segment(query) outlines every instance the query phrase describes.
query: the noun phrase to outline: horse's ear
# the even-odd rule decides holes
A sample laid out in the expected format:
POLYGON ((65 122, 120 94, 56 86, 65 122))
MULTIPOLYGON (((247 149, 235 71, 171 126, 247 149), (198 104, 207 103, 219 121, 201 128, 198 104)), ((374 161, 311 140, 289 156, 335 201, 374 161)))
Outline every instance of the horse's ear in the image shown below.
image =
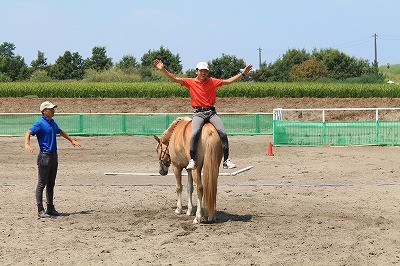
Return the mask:
POLYGON ((158 143, 160 143, 161 142, 159 137, 155 135, 153 135, 153 136, 158 143))

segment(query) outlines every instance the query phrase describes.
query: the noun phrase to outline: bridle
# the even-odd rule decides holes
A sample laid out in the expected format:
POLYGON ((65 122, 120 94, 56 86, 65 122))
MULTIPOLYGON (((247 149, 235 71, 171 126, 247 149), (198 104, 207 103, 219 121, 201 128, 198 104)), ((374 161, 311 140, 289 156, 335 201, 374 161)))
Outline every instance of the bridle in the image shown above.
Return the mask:
POLYGON ((169 167, 171 163, 171 159, 169 154, 168 145, 169 147, 169 142, 164 146, 166 146, 164 150, 162 149, 163 147, 163 143, 161 142, 159 142, 158 146, 160 146, 161 151, 160 156, 160 160, 159 158, 160 164, 161 164, 167 167, 169 167), (168 159, 167 160, 165 165, 164 163, 164 158, 167 154, 168 155, 168 159))
MULTIPOLYGON (((169 167, 171 163, 171 160, 168 148, 169 144, 169 139, 168 142, 166 145, 164 144, 166 146, 164 150, 161 148, 163 148, 163 144, 160 139, 157 148, 157 150, 159 146, 161 150, 159 161, 160 161, 160 165, 162 165, 166 167, 169 167), (166 159, 166 164, 164 164, 164 157, 167 156, 168 156, 167 161, 166 159)), ((178 118, 177 120, 176 118, 176 122, 173 126, 171 130, 171 134, 172 134, 176 127, 179 122, 182 121, 182 118, 178 118)))

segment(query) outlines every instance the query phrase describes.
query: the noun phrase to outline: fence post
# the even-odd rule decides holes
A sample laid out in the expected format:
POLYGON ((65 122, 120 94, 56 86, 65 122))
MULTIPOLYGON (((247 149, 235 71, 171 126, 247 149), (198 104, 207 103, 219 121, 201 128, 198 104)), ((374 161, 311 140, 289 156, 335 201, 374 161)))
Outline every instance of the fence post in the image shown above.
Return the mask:
POLYGON ((83 127, 84 129, 83 120, 83 114, 79 114, 78 116, 79 126, 79 133, 83 134, 83 127))
POLYGON ((121 121, 122 126, 121 124, 121 130, 123 134, 127 134, 126 118, 127 115, 126 114, 122 114, 121 121))
POLYGON ((260 133, 260 114, 255 114, 255 133, 260 133))
POLYGON ((166 114, 166 115, 165 119, 166 117, 165 122, 166 122, 165 126, 166 130, 169 126, 171 122, 170 119, 170 115, 168 114, 166 114))

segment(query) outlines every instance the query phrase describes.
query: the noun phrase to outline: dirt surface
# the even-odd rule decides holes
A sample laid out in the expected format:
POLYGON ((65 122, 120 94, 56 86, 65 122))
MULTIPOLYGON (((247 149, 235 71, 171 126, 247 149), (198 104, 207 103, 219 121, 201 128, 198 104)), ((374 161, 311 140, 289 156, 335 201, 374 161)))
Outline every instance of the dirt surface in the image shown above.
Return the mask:
MULTIPOLYGON (((128 173, 158 173, 155 140, 150 136, 116 136, 111 137, 77 137, 83 148, 73 148, 66 139, 59 138, 59 169, 55 191, 55 205, 58 210, 70 215, 47 219, 38 219, 35 205, 36 167, 37 145, 33 154, 26 154, 21 137, 1 137, 0 178, 0 265, 185 265, 400 265, 400 190, 399 169, 400 153, 398 147, 273 147, 274 156, 266 156, 266 149, 271 136, 230 136, 231 156, 240 169, 249 166, 253 168, 236 176, 220 176, 217 199, 217 223, 193 225, 194 216, 175 215, 176 198, 174 177, 121 175, 117 176, 104 175, 109 172, 128 173)), ((171 103, 165 99, 49 99, 59 105, 58 112, 190 112, 188 99, 176 99, 171 103)), ((271 112, 274 107, 350 107, 395 107, 397 99, 334 99, 218 99, 220 112, 271 112)), ((2 99, 0 106, 2 112, 36 112, 43 99, 2 99)), ((224 173, 233 172, 220 169, 224 173)))
MULTIPOLYGON (((109 113, 134 113, 138 112, 163 113, 168 113, 191 112, 190 101, 188 98, 91 98, 58 98, 54 99, 30 98, 1 98, 0 105, 0 113, 35 113, 39 112, 40 103, 45 100, 49 100, 58 105, 57 112, 66 113, 96 113, 100 112, 109 113)), ((349 98, 218 98, 216 106, 218 112, 237 113, 246 112, 250 113, 263 112, 271 112, 275 108, 343 108, 366 107, 400 107, 400 98, 359 98, 355 99, 349 98)))

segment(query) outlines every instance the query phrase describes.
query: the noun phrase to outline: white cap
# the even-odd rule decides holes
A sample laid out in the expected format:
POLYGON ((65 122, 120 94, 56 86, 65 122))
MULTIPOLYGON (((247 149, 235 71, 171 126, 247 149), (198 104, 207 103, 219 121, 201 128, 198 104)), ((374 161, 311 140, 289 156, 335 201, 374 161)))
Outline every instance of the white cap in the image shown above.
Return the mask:
POLYGON ((40 110, 41 112, 45 109, 50 109, 55 108, 58 106, 56 105, 55 105, 49 101, 47 101, 43 102, 40 106, 40 110))
POLYGON ((205 62, 199 62, 196 66, 196 70, 200 70, 204 69, 209 70, 209 67, 207 63, 205 62))

